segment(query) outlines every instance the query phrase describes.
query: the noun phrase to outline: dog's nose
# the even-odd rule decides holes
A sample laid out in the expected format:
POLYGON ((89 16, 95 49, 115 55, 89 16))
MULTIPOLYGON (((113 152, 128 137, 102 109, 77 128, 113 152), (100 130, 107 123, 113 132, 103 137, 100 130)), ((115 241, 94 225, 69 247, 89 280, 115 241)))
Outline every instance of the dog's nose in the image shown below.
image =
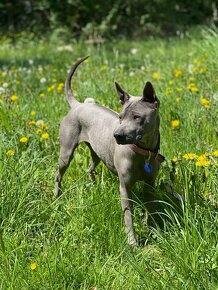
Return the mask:
POLYGON ((118 132, 114 132, 114 136, 117 142, 118 143, 122 142, 124 139, 124 135, 118 132))
POLYGON ((117 140, 118 139, 121 137, 121 134, 116 132, 114 132, 114 136, 117 140))

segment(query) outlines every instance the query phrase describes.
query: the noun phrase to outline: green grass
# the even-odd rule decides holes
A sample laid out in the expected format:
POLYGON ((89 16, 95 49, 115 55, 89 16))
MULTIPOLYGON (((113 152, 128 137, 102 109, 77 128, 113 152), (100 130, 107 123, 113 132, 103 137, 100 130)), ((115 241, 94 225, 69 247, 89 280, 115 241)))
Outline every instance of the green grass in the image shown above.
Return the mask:
POLYGON ((205 30, 199 35, 183 39, 151 40, 137 42, 120 40, 97 46, 69 41, 68 43, 34 39, 26 36, 21 37, 14 43, 6 37, 0 39, 0 127, 0 176, 0 289, 164 289, 218 289, 217 243, 218 239, 217 190, 217 158, 214 153, 217 149, 217 115, 218 111, 217 56, 218 38, 216 32, 205 30), (90 156, 86 146, 79 147, 63 181, 64 193, 57 201, 53 197, 54 178, 58 160, 58 129, 60 121, 69 109, 62 89, 57 90, 59 84, 65 81, 67 71, 76 59, 91 54, 90 62, 80 65, 72 84, 78 100, 82 101, 87 97, 92 97, 99 103, 116 110, 120 107, 113 83, 116 79, 130 94, 141 95, 146 80, 151 80, 161 102, 161 153, 167 157, 167 161, 161 170, 157 185, 157 191, 163 199, 162 205, 163 215, 168 217, 164 223, 165 231, 148 232, 137 197, 141 192, 141 185, 135 186, 135 227, 140 246, 133 250, 128 246, 123 224, 123 220, 118 191, 118 180, 103 165, 99 165, 96 183, 92 183, 87 173, 90 156), (171 177, 175 190, 184 197, 181 211, 168 204, 169 196, 162 184, 171 177), (183 156, 187 153, 195 153, 198 157, 186 160, 183 156), (172 128, 171 121, 179 119, 179 127, 172 128), (202 98, 208 100, 209 109, 200 102, 202 98), (20 137, 28 137, 28 143, 20 143, 20 137), (174 166, 170 161, 174 156, 178 159, 174 166), (43 133, 49 133, 49 139, 42 139, 43 133), (17 100, 11 100, 11 95, 17 95, 17 100), (32 263, 36 263, 36 269, 31 269, 32 263), (8 150, 13 150, 14 155, 9 155, 8 150), (130 49, 137 49, 136 53, 132 53, 130 49), (70 44, 70 52, 65 46, 70 44), (200 156, 200 166, 196 166, 200 156), (155 80, 153 73, 158 73, 155 80), (205 153, 209 154, 205 157, 201 157, 205 153))

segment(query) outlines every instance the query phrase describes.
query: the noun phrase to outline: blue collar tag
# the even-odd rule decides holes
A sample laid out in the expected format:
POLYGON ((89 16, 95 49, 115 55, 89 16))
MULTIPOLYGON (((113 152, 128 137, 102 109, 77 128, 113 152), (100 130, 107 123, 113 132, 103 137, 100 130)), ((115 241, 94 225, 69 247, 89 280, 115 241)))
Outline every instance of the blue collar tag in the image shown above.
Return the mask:
POLYGON ((152 172, 152 168, 150 164, 146 162, 144 165, 144 168, 145 172, 150 173, 152 172))

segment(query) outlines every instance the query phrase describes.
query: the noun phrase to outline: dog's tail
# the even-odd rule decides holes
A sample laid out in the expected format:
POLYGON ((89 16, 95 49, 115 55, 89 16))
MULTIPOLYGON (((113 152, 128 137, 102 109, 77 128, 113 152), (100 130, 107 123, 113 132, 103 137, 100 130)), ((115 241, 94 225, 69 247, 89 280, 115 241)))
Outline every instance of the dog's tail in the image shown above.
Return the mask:
POLYGON ((71 89, 71 80, 76 70, 80 63, 84 62, 88 57, 89 59, 89 56, 85 56, 87 57, 84 57, 76 62, 72 67, 69 72, 67 78, 65 82, 65 91, 67 100, 71 107, 72 107, 73 104, 76 100, 71 89))

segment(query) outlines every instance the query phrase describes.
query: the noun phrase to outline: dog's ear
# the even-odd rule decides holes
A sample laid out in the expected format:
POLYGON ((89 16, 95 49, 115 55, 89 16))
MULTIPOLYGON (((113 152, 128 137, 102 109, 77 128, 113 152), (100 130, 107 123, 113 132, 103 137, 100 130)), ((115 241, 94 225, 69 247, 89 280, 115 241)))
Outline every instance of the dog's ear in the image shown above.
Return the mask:
POLYGON ((115 82, 116 89, 119 97, 120 98, 120 102, 122 105, 127 101, 131 98, 130 97, 128 93, 123 90, 117 82, 115 82))
POLYGON ((157 97, 156 96, 155 91, 152 84, 150 83, 152 82, 147 81, 149 82, 146 82, 143 92, 143 95, 142 100, 150 103, 154 103, 158 101, 157 97))

